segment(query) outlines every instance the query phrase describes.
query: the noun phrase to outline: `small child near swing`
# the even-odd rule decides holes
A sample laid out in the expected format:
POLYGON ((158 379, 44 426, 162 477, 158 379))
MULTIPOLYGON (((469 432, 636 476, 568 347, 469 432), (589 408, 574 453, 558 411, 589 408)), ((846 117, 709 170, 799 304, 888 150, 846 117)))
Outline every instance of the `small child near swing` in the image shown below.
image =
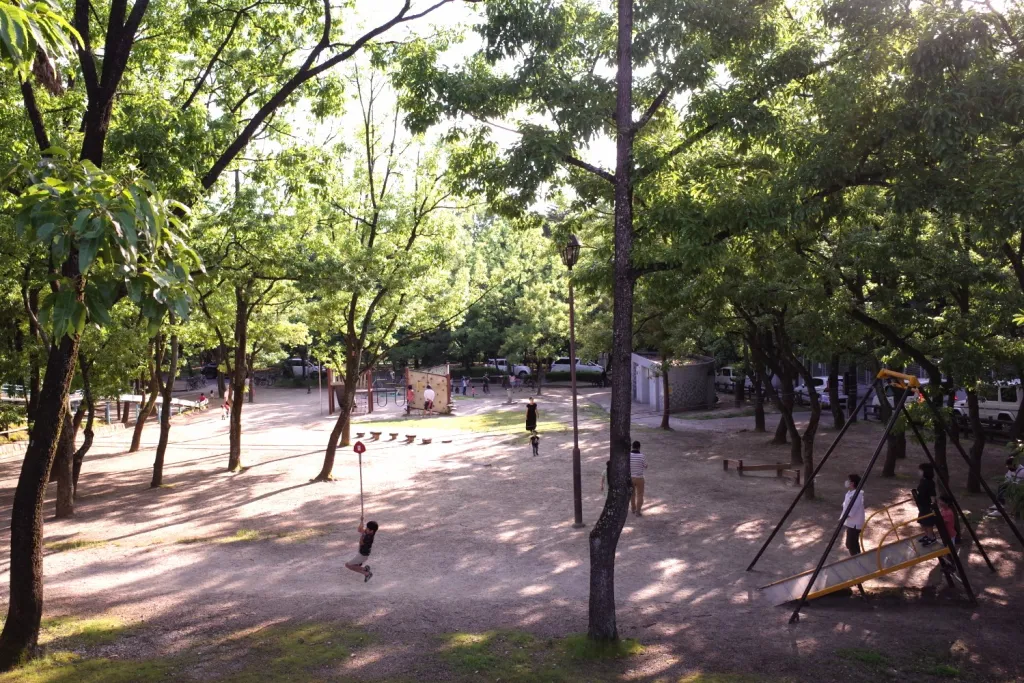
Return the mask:
POLYGON ((377 522, 373 521, 367 522, 364 528, 362 517, 357 531, 360 533, 360 540, 357 554, 351 560, 345 564, 345 568, 364 575, 364 583, 369 581, 373 575, 369 564, 367 564, 376 532, 379 528, 377 522))

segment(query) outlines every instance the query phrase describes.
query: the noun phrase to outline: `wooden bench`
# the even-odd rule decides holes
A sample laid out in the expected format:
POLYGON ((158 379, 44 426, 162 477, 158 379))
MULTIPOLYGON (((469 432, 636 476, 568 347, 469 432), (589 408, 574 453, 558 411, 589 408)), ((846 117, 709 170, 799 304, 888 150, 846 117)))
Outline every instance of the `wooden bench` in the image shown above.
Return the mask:
POLYGON ((792 479, 795 485, 800 485, 801 473, 799 469, 795 469, 788 463, 760 464, 744 464, 743 460, 737 460, 725 459, 723 462, 723 471, 728 471, 732 466, 741 477, 744 472, 765 471, 775 471, 777 477, 783 477, 792 479))

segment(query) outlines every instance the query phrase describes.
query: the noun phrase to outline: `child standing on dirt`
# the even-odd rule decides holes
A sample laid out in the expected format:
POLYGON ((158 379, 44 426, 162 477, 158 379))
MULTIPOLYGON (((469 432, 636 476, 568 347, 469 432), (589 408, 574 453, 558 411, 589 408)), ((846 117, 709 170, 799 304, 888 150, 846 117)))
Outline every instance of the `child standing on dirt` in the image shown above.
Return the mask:
POLYGON ((222 419, 226 419, 230 412, 230 398, 225 398, 222 408, 223 409, 222 414, 222 419))
POLYGON ((539 436, 535 433, 533 433, 530 438, 531 447, 532 447, 533 456, 539 456, 539 436))
POLYGON ((934 531, 936 520, 932 511, 932 501, 936 495, 936 488, 934 482, 934 467, 929 463, 921 463, 919 467, 921 475, 917 488, 912 490, 913 496, 917 505, 920 519, 919 523, 924 530, 924 534, 920 541, 921 545, 928 546, 936 542, 934 531))
POLYGON ((847 491, 845 495, 843 506, 843 514, 848 514, 844 523, 846 534, 846 546, 851 556, 860 554, 861 550, 859 542, 859 536, 865 522, 864 496, 862 492, 854 498, 854 494, 861 478, 858 474, 853 473, 848 475, 846 482, 847 491))
POLYGON ((375 535, 379 527, 375 521, 367 522, 364 528, 362 517, 357 531, 360 533, 360 540, 357 554, 350 561, 345 564, 345 568, 364 575, 364 583, 369 581, 373 575, 370 567, 367 563, 371 550, 375 535))
POLYGON ((956 525, 956 520, 953 508, 953 500, 948 494, 944 494, 939 497, 938 506, 942 520, 951 541, 955 544, 959 541, 956 525))

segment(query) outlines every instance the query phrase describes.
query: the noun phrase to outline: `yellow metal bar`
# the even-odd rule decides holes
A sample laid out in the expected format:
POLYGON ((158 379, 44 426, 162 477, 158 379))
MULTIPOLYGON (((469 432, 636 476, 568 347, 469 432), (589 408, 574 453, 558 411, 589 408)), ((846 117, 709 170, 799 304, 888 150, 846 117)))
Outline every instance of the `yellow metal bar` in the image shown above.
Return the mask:
MULTIPOLYGON (((889 509, 913 501, 913 498, 907 498, 875 511, 867 518, 861 530, 860 537, 860 545, 862 549, 862 552, 868 552, 864 538, 864 532, 868 526, 873 517, 884 511, 889 517, 891 525, 895 526, 890 515, 888 515, 889 509)), ((897 537, 899 540, 899 536, 897 533, 897 537)))
MULTIPOLYGON (((883 569, 881 559, 881 550, 885 543, 885 539, 894 532, 898 532, 899 528, 928 517, 933 517, 932 513, 912 519, 895 526, 884 535, 880 544, 876 552, 877 563, 879 570, 883 569)), ((915 553, 917 553, 917 546, 912 543, 911 547, 914 549, 915 553)))
POLYGON ((876 377, 879 379, 890 379, 899 380, 904 387, 909 386, 915 388, 920 387, 919 379, 915 376, 884 369, 879 371, 876 377))
POLYGON ((808 600, 823 596, 880 577, 926 561, 947 555, 951 552, 944 545, 941 549, 932 552, 926 555, 920 556, 858 578, 835 585, 808 595, 808 600))

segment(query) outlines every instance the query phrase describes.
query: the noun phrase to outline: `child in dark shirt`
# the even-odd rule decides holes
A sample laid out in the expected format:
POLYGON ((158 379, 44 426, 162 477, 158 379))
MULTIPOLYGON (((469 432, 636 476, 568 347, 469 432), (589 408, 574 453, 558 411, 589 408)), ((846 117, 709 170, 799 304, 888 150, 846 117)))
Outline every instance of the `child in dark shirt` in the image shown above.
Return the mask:
POLYGON ((360 534, 360 539, 358 553, 350 561, 345 564, 346 568, 361 574, 364 576, 364 582, 368 582, 372 578, 373 574, 370 567, 367 563, 370 554, 376 531, 378 530, 378 524, 374 521, 367 522, 364 528, 362 518, 358 530, 360 534))
POLYGON ((936 542, 934 531, 937 521, 934 516, 932 509, 933 500, 936 495, 936 489, 934 481, 934 467, 929 463, 923 463, 919 465, 921 477, 916 489, 912 490, 913 496, 918 508, 919 522, 925 533, 920 540, 921 544, 927 546, 936 542))
POLYGON ((533 456, 539 456, 539 442, 540 440, 538 435, 535 433, 530 437, 530 441, 532 448, 533 456))

